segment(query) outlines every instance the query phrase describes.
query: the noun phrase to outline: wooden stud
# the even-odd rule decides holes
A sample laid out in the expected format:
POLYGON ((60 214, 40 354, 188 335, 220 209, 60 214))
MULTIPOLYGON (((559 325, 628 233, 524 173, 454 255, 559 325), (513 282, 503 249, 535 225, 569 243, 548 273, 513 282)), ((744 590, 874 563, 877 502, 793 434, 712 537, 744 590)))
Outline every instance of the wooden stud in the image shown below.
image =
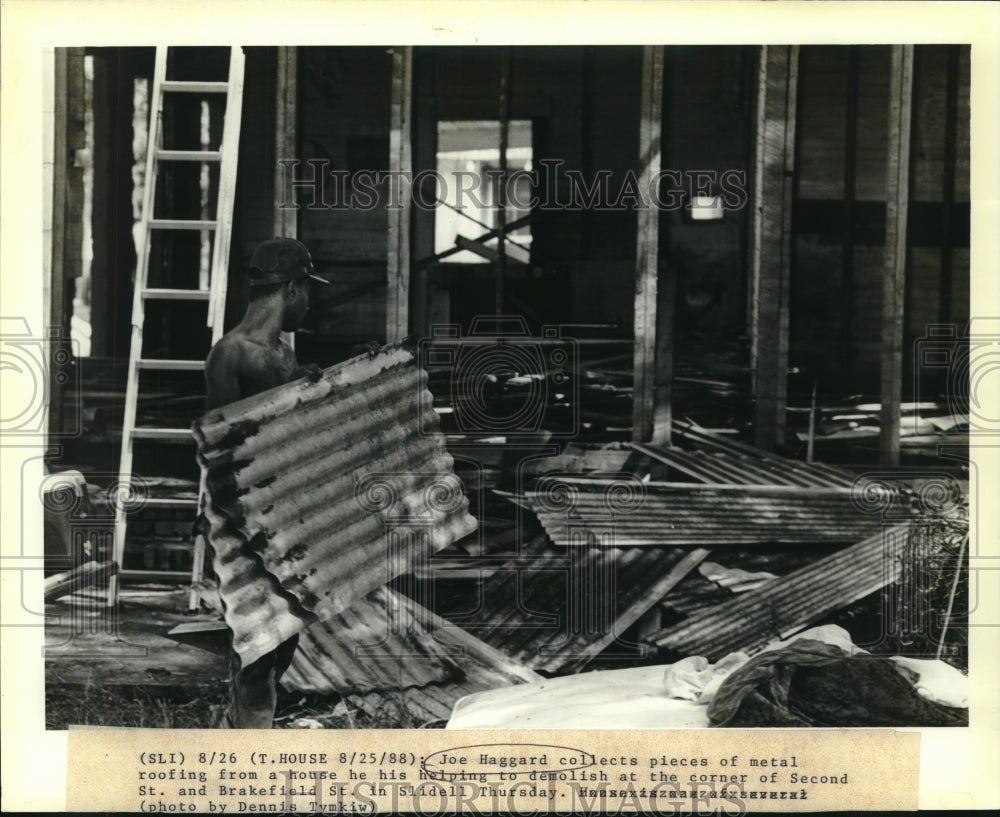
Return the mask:
POLYGON ((277 93, 276 106, 276 138, 274 235, 280 237, 297 238, 298 210, 292 207, 284 208, 278 206, 280 202, 294 202, 293 173, 284 173, 280 161, 298 159, 297 140, 297 47, 277 47, 276 78, 277 93))
MULTIPOLYGON (((411 198, 407 190, 399 198, 400 207, 388 209, 388 239, 386 341, 392 343, 403 339, 409 332, 410 248, 410 230, 411 198)), ((412 115, 412 73, 413 47, 406 46, 393 48, 392 67, 390 152, 390 172, 392 178, 409 178, 413 174, 411 137, 412 115)))
MULTIPOLYGON (((667 414, 669 418, 669 382, 660 382, 657 395, 657 297, 659 210, 651 205, 638 210, 634 323, 634 379, 633 442, 669 442, 669 419, 663 428, 656 429, 655 411, 657 398, 667 398, 667 414)), ((651 179, 659 173, 661 164, 661 131, 664 52, 662 47, 645 46, 643 58, 639 136, 640 190, 648 190, 651 179)))
MULTIPOLYGON (((69 121, 68 78, 69 53, 67 48, 55 48, 54 54, 53 174, 52 203, 51 264, 49 313, 46 317, 49 328, 60 329, 70 323, 66 312, 66 263, 69 252, 66 245, 67 211, 69 161, 68 156, 68 125, 69 121)), ((63 387, 56 375, 57 367, 52 367, 50 382, 50 410, 49 425, 52 433, 62 432, 63 387)))
POLYGON ((843 390, 850 388, 852 370, 854 279, 854 229, 857 165, 858 125, 860 46, 849 45, 847 85, 847 108, 845 122, 844 198, 842 215, 841 248, 840 335, 840 377, 843 390))
POLYGON ((507 274, 506 231, 506 190, 508 165, 507 157, 509 138, 510 104, 511 47, 503 47, 501 51, 500 59, 498 105, 499 135, 499 174, 497 194, 494 204, 497 208, 496 224, 498 233, 495 290, 495 313, 499 316, 505 314, 505 305, 504 293, 507 274))
POLYGON ((751 354, 756 402, 755 421, 757 446, 772 450, 784 444, 787 389, 789 334, 789 289, 791 258, 791 216, 794 185, 795 135, 799 52, 798 46, 762 46, 758 78, 757 136, 754 194, 754 227, 751 306, 751 354))
POLYGON ((882 306, 881 414, 880 455, 883 464, 894 465, 900 462, 900 407, 902 392, 905 286, 909 186, 914 50, 913 45, 894 45, 892 49, 890 80, 887 171, 886 228, 882 306))
POLYGON ((942 197, 942 231, 940 264, 939 305, 939 322, 945 324, 951 321, 952 280, 954 237, 955 177, 957 158, 958 86, 960 52, 963 46, 957 45, 947 45, 947 76, 946 74, 944 167, 942 197))

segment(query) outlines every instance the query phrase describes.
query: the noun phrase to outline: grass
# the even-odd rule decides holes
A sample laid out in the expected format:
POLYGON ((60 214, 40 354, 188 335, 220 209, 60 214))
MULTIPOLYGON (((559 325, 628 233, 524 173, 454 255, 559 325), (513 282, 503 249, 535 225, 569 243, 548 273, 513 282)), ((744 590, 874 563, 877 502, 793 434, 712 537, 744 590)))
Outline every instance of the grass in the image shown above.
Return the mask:
POLYGON ((225 687, 195 689, 171 687, 124 685, 69 684, 53 683, 49 681, 46 691, 46 729, 65 730, 71 725, 149 728, 211 728, 214 724, 218 709, 225 699, 225 687))
MULTIPOLYGON (((50 679, 46 691, 46 729, 65 730, 71 725, 111 727, 185 729, 214 728, 227 698, 226 682, 194 688, 125 685, 67 684, 50 679)), ((281 690, 279 694, 274 726, 280 729, 309 728, 310 721, 325 729, 380 729, 425 728, 429 725, 413 715, 402 699, 388 692, 370 713, 335 695, 327 696, 292 694, 281 690)))

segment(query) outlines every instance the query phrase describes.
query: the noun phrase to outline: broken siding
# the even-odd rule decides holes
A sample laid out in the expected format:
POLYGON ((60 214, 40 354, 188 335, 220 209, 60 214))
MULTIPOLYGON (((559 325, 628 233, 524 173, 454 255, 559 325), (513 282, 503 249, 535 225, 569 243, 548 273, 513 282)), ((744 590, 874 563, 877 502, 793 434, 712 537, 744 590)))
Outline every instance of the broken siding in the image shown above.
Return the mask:
POLYGON ((318 382, 298 381, 205 414, 194 426, 208 491, 206 508, 227 621, 234 634, 234 646, 245 662, 252 661, 317 619, 328 620, 367 593, 477 528, 459 481, 452 471, 452 459, 445 451, 424 372, 416 367, 412 353, 401 347, 390 347, 372 359, 357 358, 327 370, 318 382))
POLYGON ((854 545, 769 583, 759 589, 696 614, 683 623, 660 632, 651 639, 656 645, 682 655, 702 655, 713 661, 735 650, 754 651, 774 639, 785 638, 830 613, 874 593, 897 579, 900 574, 900 560, 908 529, 903 525, 880 532, 854 545))

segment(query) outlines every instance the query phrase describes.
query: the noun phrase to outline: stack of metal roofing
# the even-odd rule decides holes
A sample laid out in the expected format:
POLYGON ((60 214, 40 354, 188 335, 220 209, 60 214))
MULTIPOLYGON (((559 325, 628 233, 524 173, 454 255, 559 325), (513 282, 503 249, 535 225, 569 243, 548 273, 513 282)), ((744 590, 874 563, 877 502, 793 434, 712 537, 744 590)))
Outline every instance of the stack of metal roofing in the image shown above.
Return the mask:
POLYGON ((653 635, 650 640, 657 645, 683 655, 703 655, 713 661, 735 650, 754 651, 773 639, 788 637, 833 611, 847 606, 877 591, 898 578, 901 568, 901 557, 908 534, 908 526, 900 525, 883 531, 778 579, 772 580, 754 592, 742 594, 728 601, 698 612, 684 622, 653 635))
POLYGON ((524 498, 555 543, 561 545, 664 546, 687 545, 710 546, 767 543, 850 543, 878 530, 883 517, 861 506, 849 488, 801 488, 789 486, 727 485, 710 486, 685 483, 640 483, 632 480, 567 478, 546 478, 524 498), (627 505, 617 505, 615 496, 623 491, 632 493, 627 505))
MULTIPOLYGON (((709 554, 705 549, 688 550, 679 548, 620 549, 612 548, 573 548, 564 556, 550 555, 537 558, 532 564, 523 566, 512 563, 484 581, 481 608, 467 625, 469 631, 519 662, 537 670, 567 672, 578 671, 606 648, 623 639, 624 632, 709 554)), ((640 645, 629 644, 629 650, 640 645)))
POLYGON ((336 694, 372 715, 390 706, 404 710, 409 718, 423 721, 448 718, 455 703, 464 696, 490 689, 543 680, 538 674, 497 651, 465 631, 449 623, 400 593, 381 587, 330 620, 314 624, 302 634, 292 664, 282 678, 282 685, 291 690, 322 694, 336 694))
POLYGON ((460 480, 454 475, 425 378, 408 349, 393 347, 372 358, 360 357, 326 370, 319 382, 297 381, 208 413, 194 424, 200 462, 206 470, 207 503, 205 508, 227 622, 233 631, 235 648, 247 664, 316 620, 329 620, 362 596, 476 529, 460 480))

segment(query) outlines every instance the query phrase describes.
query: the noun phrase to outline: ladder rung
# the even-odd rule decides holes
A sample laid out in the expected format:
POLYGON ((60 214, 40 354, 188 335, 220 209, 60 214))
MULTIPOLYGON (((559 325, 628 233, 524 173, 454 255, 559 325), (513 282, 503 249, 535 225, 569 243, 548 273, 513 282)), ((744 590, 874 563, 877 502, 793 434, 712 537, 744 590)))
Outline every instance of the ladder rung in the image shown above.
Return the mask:
POLYGON ((179 289, 155 288, 149 288, 142 291, 142 297, 148 299, 173 300, 208 301, 211 293, 207 290, 179 289))
POLYGON ((131 433, 134 438, 162 441, 167 442, 194 442, 194 437, 192 431, 188 429, 165 428, 143 427, 135 427, 131 433))
POLYGON ((156 159, 164 161, 184 161, 207 162, 217 162, 221 161, 221 152, 217 151, 193 150, 165 150, 161 149, 156 151, 156 159))
POLYGON ((197 498, 146 498, 141 501, 142 508, 172 508, 195 507, 199 506, 197 498))
POLYGON ((161 88, 165 92, 208 93, 227 93, 229 89, 228 82, 202 81, 189 81, 167 80, 162 83, 161 88))
POLYGON ((216 221, 212 220, 188 220, 166 219, 151 219, 148 223, 150 229, 177 230, 212 230, 216 229, 216 221))
POLYGON ((177 584, 189 583, 191 579, 191 571, 145 570, 122 570, 118 572, 119 579, 124 582, 166 583, 177 584))
POLYGON ((178 371, 204 371, 204 362, 200 360, 158 359, 140 359, 136 362, 138 369, 145 370, 178 371))

